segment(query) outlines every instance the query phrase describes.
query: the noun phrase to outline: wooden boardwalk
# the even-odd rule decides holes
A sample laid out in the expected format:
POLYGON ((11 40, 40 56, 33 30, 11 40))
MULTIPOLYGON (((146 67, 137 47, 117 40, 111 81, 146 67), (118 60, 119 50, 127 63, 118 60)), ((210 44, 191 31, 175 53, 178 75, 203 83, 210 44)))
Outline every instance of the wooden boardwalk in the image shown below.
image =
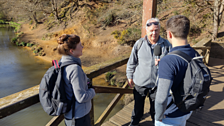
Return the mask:
MULTIPOLYGON (((205 104, 204 108, 200 111, 196 112, 193 112, 192 116, 190 118, 187 122, 186 126, 224 126, 224 60, 217 59, 213 58, 210 58, 210 64, 209 68, 210 68, 213 79, 212 84, 210 88, 210 92, 205 104)), ((126 106, 116 114, 101 126, 128 126, 130 123, 131 119, 131 115, 134 105, 133 101, 131 103, 126 106)), ((149 103, 148 99, 146 99, 145 108, 145 112, 143 118, 140 123, 139 126, 153 126, 153 124, 149 113, 149 103)))

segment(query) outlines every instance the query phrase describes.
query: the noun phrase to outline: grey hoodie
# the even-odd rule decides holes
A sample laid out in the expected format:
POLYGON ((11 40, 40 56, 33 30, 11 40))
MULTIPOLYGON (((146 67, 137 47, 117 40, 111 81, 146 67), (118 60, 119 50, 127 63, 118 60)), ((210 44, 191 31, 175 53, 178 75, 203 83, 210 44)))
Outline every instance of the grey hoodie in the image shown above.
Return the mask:
POLYGON ((133 79, 135 85, 140 86, 144 86, 148 88, 153 88, 155 85, 158 70, 156 65, 155 67, 155 57, 153 48, 154 50, 155 45, 159 44, 160 45, 162 49, 162 53, 160 57, 160 59, 167 54, 171 47, 171 45, 167 40, 160 37, 159 38, 156 44, 152 45, 148 40, 148 38, 146 35, 144 39, 140 39, 133 45, 132 51, 127 64, 126 75, 128 79, 133 79), (140 49, 138 51, 138 43, 142 40, 143 40, 143 42, 140 49), (167 44, 168 46, 168 47, 166 46, 167 44))
MULTIPOLYGON (((74 64, 67 66, 63 69, 63 79, 64 79, 66 84, 65 89, 67 98, 70 100, 72 99, 73 93, 75 97, 75 118, 77 119, 82 117, 89 113, 91 109, 91 100, 95 95, 95 90, 91 88, 89 89, 88 90, 87 81, 87 77, 80 66, 81 66, 81 60, 72 56, 67 55, 63 55, 65 56, 62 56, 61 62, 65 62, 70 61, 76 62, 76 64, 74 64)), ((74 109, 73 107, 69 112, 64 114, 65 118, 68 119, 72 119, 72 109, 74 109)))

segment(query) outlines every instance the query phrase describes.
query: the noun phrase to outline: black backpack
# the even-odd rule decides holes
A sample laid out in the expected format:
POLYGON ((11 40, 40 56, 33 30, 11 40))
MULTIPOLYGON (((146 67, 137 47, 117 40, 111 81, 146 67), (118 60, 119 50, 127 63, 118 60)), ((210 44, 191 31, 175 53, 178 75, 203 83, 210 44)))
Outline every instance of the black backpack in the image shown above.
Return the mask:
POLYGON ((186 70, 185 76, 182 82, 184 84, 180 84, 180 85, 177 90, 174 91, 172 90, 173 101, 180 110, 184 112, 188 112, 193 110, 202 109, 203 106, 207 96, 210 90, 209 88, 211 84, 212 79, 210 71, 205 65, 202 61, 202 58, 204 57, 196 57, 192 58, 188 55, 183 52, 179 51, 174 51, 168 54, 171 55, 176 55, 180 57, 186 61, 187 63, 188 61, 188 66, 186 70))
POLYGON ((46 113, 53 116, 57 116, 65 113, 69 111, 70 110, 72 105, 75 100, 74 96, 73 95, 72 100, 68 100, 66 97, 65 89, 64 87, 65 83, 63 78, 62 75, 62 68, 71 64, 74 64, 74 62, 70 62, 60 63, 58 64, 57 60, 53 60, 52 63, 52 67, 49 68, 43 77, 40 84, 39 91, 39 99, 41 104, 43 108, 46 113))

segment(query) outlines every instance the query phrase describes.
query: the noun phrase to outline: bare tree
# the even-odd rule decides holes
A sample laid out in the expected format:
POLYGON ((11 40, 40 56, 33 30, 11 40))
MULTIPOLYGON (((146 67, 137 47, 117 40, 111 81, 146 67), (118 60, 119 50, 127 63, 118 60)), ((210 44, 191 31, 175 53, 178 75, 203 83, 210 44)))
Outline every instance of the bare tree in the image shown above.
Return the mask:
POLYGON ((58 9, 56 0, 51 0, 52 9, 54 13, 55 19, 56 20, 60 20, 59 17, 58 13, 58 9))
POLYGON ((220 25, 221 20, 222 16, 222 14, 224 9, 223 5, 224 7, 224 0, 215 0, 214 3, 214 25, 213 29, 212 40, 215 40, 217 38, 218 32, 218 28, 220 25))

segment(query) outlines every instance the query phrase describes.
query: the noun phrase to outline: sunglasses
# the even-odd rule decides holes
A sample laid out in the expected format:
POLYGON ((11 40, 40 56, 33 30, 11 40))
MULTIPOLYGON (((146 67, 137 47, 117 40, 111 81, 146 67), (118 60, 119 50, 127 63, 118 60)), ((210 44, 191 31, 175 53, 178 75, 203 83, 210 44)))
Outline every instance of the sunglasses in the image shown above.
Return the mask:
POLYGON ((158 22, 149 22, 151 23, 147 23, 147 25, 148 27, 152 25, 152 24, 157 25, 160 23, 158 22))

